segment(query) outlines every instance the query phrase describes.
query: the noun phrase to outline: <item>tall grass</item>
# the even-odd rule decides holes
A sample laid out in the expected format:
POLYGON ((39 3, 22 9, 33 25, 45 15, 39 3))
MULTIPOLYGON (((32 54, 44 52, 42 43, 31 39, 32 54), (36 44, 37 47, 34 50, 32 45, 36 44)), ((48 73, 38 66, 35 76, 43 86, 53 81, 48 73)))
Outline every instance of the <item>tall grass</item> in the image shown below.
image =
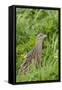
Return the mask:
MULTIPOLYGON (((57 47, 59 47, 58 38, 59 37, 58 34, 59 29, 58 28, 58 11, 56 10, 50 10, 38 9, 40 10, 36 9, 24 9, 26 8, 22 9, 18 8, 16 10, 16 82, 32 81, 36 81, 51 80, 58 80, 58 72, 59 68, 58 64, 59 60, 57 59, 59 58, 58 55, 59 48, 57 47), (31 63, 31 65, 29 65, 27 72, 24 74, 18 74, 18 69, 19 71, 20 66, 23 62, 26 54, 34 47, 36 41, 36 37, 38 33, 39 33, 42 32, 46 34, 47 36, 47 37, 44 41, 42 45, 41 58, 40 57, 41 63, 41 67, 36 68, 34 62, 31 63)), ((33 59, 32 61, 34 61, 33 59)))

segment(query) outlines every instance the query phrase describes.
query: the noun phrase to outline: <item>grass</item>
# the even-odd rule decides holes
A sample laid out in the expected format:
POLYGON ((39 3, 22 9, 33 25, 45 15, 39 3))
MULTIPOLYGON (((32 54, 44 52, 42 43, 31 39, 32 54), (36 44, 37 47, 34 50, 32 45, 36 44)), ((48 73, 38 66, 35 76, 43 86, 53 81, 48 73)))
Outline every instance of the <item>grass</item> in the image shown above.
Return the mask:
MULTIPOLYGON (((58 26, 59 28, 58 23, 58 11, 56 10, 48 10, 38 9, 40 10, 36 9, 23 9, 17 8, 16 11, 16 82, 32 81, 41 81, 45 80, 43 81, 48 80, 58 80, 59 72, 58 73, 59 67, 58 65, 59 59, 58 60, 59 56, 58 58, 59 47, 58 49, 59 45, 58 40, 59 35, 58 34, 59 31, 58 26), (20 66, 23 62, 24 59, 27 54, 34 46, 36 41, 36 37, 38 33, 42 33, 41 32, 45 33, 47 36, 47 37, 44 41, 42 45, 42 49, 40 61, 41 61, 41 67, 36 68, 34 62, 31 63, 33 64, 29 65, 27 72, 24 74, 18 74, 18 69, 19 71, 20 66)), ((31 60, 33 61, 35 60, 31 60)))

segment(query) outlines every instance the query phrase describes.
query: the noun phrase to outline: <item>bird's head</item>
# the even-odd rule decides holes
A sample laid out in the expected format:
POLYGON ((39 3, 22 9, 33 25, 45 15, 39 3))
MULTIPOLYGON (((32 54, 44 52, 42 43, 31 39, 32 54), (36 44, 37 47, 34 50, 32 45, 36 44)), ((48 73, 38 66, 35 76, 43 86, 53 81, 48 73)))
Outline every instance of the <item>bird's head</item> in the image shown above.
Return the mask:
POLYGON ((37 36, 37 40, 42 40, 47 37, 47 35, 43 33, 39 33, 37 36))

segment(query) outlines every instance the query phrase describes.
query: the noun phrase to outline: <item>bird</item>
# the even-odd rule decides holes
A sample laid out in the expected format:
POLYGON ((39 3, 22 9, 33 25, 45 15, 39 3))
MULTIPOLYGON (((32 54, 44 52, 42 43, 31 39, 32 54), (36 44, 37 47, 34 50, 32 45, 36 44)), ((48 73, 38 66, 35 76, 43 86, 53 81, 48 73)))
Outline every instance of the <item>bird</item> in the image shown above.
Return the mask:
POLYGON ((19 72, 19 75, 21 71, 21 73, 25 73, 26 72, 28 67, 32 62, 33 59, 35 63, 35 65, 37 68, 40 64, 40 60, 42 47, 42 43, 45 37, 46 39, 47 35, 43 33, 39 33, 36 38, 36 42, 35 45, 32 50, 30 50, 27 54, 25 59, 21 65, 20 66, 18 74, 19 72))

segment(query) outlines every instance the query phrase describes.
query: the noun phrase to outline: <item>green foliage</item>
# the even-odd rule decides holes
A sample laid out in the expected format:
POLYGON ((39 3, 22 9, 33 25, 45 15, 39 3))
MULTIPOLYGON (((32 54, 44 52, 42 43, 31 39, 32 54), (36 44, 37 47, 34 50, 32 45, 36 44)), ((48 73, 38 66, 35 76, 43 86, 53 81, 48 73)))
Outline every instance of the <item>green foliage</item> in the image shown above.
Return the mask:
POLYGON ((41 9, 43 10, 39 9, 29 9, 17 8, 16 11, 16 82, 31 81, 35 81, 39 80, 37 81, 46 80, 58 80, 58 30, 59 32, 58 26, 59 28, 58 23, 58 11, 56 10, 49 10, 41 9), (42 32, 44 33, 48 36, 47 37, 44 41, 42 47, 41 62, 41 67, 37 68, 36 69, 35 65, 33 61, 32 63, 29 67, 26 73, 27 74, 22 74, 18 75, 18 71, 20 67, 20 66, 23 62, 25 56, 35 45, 36 40, 36 36, 40 33, 42 32))

